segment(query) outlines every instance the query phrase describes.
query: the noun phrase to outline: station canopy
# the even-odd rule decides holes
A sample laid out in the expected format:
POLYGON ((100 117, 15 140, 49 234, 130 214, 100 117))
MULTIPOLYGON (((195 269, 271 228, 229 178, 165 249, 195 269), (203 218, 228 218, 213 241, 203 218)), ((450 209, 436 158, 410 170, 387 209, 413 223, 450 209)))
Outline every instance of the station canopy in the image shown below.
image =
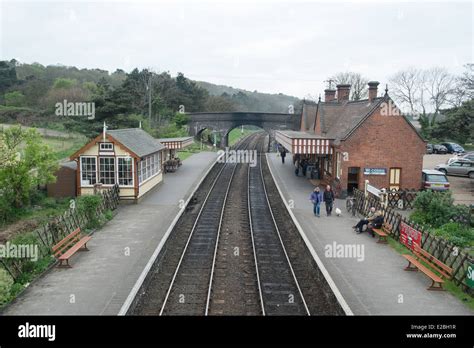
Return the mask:
POLYGON ((186 147, 192 144, 193 142, 193 137, 189 136, 191 137, 186 137, 168 138, 164 138, 158 139, 160 143, 164 145, 167 149, 173 150, 176 149, 178 150, 186 147))
POLYGON ((333 153, 332 143, 333 139, 328 138, 307 132, 299 131, 276 131, 275 133, 276 141, 282 145, 288 152, 295 154, 312 154, 327 155, 333 153))

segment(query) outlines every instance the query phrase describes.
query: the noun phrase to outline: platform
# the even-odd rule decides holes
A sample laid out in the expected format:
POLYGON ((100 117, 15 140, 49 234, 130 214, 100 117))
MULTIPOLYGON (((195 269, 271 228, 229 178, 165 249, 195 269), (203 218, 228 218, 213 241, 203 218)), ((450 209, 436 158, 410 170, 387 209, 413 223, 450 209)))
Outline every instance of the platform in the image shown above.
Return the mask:
POLYGON ((217 157, 216 152, 200 152, 184 160, 183 165, 178 172, 165 174, 163 183, 147 194, 139 204, 119 206, 117 215, 100 230, 93 234, 93 239, 87 244, 90 251, 77 253, 70 261, 73 268, 67 269, 54 268, 32 284, 28 289, 7 308, 3 314, 8 315, 114 315, 118 314, 127 297, 168 228, 178 213, 180 200, 186 201, 217 157))
POLYGON ((427 287, 431 284, 430 280, 420 272, 407 272, 403 270, 407 263, 405 259, 388 245, 378 244, 375 239, 366 233, 356 234, 351 227, 357 223, 358 219, 348 215, 345 211, 345 200, 337 200, 336 206, 342 210, 343 216, 334 216, 326 217, 324 203, 321 207, 321 218, 315 217, 312 212, 313 208, 309 198, 314 186, 305 178, 295 176, 291 156, 287 156, 286 164, 281 164, 281 158, 275 153, 269 153, 267 158, 275 180, 287 202, 293 203, 292 212, 350 308, 355 315, 474 315, 473 311, 463 304, 449 292, 438 292, 428 291, 427 287), (354 246, 363 252, 364 259, 360 261, 353 257, 330 257, 335 255, 327 255, 324 253, 335 246, 354 246))

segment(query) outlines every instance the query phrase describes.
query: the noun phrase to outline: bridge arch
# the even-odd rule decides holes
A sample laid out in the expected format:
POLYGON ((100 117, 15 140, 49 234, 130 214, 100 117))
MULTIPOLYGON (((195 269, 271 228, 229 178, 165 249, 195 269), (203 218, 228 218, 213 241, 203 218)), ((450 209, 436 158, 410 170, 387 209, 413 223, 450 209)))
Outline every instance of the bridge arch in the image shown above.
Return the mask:
POLYGON ((221 141, 218 147, 225 148, 228 144, 228 134, 233 129, 245 125, 250 125, 259 127, 266 131, 270 136, 270 143, 274 136, 276 130, 300 130, 300 120, 301 116, 296 114, 272 113, 248 112, 215 112, 209 113, 188 113, 189 121, 188 123, 190 135, 197 136, 205 129, 210 129, 220 134, 221 141))

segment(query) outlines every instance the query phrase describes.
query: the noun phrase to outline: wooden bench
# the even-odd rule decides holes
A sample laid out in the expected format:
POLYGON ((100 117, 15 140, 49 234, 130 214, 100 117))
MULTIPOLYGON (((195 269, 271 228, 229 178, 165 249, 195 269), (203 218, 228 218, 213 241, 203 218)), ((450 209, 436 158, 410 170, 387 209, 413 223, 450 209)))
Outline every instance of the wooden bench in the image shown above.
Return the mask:
POLYGON ((404 269, 407 271, 421 271, 432 280, 432 285, 426 289, 430 290, 444 290, 441 285, 444 283, 444 279, 451 279, 452 277, 453 269, 442 262, 426 251, 421 248, 417 245, 415 245, 413 252, 415 256, 409 255, 408 254, 402 255, 408 262, 408 266, 404 269), (440 274, 439 276, 421 262, 427 263, 426 264, 440 274))
POLYGON ((53 255, 60 261, 59 267, 71 267, 69 264, 69 260, 78 250, 84 251, 88 251, 86 244, 91 238, 90 236, 82 236, 81 233, 80 228, 78 228, 68 235, 55 245, 52 248, 53 255), (66 260, 66 264, 62 263, 66 260))
POLYGON ((386 244, 387 242, 387 237, 391 232, 392 226, 389 224, 385 222, 384 222, 381 228, 371 228, 371 231, 379 236, 377 243, 381 243, 386 244))

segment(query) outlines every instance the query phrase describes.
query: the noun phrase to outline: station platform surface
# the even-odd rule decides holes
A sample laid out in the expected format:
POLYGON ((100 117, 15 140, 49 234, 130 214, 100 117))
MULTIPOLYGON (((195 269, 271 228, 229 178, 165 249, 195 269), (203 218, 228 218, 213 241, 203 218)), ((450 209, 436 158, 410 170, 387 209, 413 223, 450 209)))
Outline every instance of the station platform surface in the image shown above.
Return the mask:
POLYGON ((346 214, 345 200, 337 200, 336 204, 342 211, 342 216, 333 215, 327 218, 324 204, 321 205, 321 218, 313 216, 313 207, 309 197, 314 187, 309 180, 301 176, 296 177, 290 155, 286 157, 285 165, 281 163, 281 158, 274 153, 270 153, 266 155, 275 180, 287 202, 292 201, 294 207, 292 211, 301 227, 347 303, 355 315, 474 315, 471 310, 459 300, 447 291, 430 291, 426 289, 432 281, 421 272, 411 272, 403 271, 408 262, 396 251, 387 244, 381 244, 367 233, 357 234, 351 229, 359 219, 346 214), (326 256, 325 251, 334 245, 358 245, 361 251, 363 246, 363 258, 341 258, 326 256))
POLYGON ((164 174, 164 180, 137 204, 124 204, 119 207, 117 215, 102 228, 94 234, 88 245, 90 251, 76 253, 70 261, 72 268, 67 269, 55 267, 34 283, 4 311, 4 315, 117 315, 127 297, 165 233, 178 213, 180 200, 187 200, 205 173, 217 158, 217 152, 200 152, 184 160, 182 165, 176 172, 164 174))

